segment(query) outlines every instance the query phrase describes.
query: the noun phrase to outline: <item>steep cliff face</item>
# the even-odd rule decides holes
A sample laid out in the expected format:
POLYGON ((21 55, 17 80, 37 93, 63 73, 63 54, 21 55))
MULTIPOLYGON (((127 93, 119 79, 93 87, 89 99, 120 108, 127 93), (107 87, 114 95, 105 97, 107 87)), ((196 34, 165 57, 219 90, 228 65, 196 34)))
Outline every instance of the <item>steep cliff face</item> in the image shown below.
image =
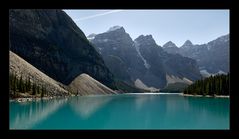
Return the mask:
POLYGON ((192 59, 184 57, 178 54, 170 54, 165 51, 164 51, 162 47, 157 45, 152 36, 152 35, 142 35, 135 39, 136 44, 139 48, 140 53, 147 63, 148 70, 148 74, 149 74, 155 77, 153 78, 147 78, 148 76, 144 77, 146 81, 151 83, 153 85, 159 87, 164 87, 168 84, 170 83, 170 82, 167 77, 169 77, 177 82, 179 82, 174 79, 171 77, 176 77, 181 79, 182 81, 184 77, 185 78, 188 79, 192 81, 199 79, 201 77, 196 61, 192 59))
POLYGON ((86 73, 102 83, 110 87, 114 87, 113 75, 108 69, 105 65, 103 60, 92 45, 89 42, 83 33, 66 13, 60 10, 10 10, 9 13, 10 37, 10 50, 14 52, 40 70, 52 78, 58 81, 67 85, 68 84, 79 75, 82 73, 86 73))
POLYGON ((134 43, 128 33, 126 33, 124 27, 115 26, 111 28, 106 32, 100 34, 94 35, 94 38, 87 36, 91 39, 89 39, 96 49, 102 56, 107 66, 114 74, 117 79, 124 81, 132 85, 133 85, 133 83, 136 79, 135 77, 140 74, 147 69, 143 66, 143 62, 139 56, 134 46, 133 47, 134 43))

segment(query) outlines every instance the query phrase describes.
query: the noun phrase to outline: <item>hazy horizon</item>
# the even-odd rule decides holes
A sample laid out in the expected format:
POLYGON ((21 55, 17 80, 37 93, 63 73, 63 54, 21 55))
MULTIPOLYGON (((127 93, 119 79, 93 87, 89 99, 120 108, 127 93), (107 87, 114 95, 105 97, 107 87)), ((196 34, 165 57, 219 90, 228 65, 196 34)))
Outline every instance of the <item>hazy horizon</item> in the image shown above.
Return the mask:
POLYGON ((116 25, 123 26, 127 33, 134 39, 141 35, 152 35, 158 45, 163 46, 166 42, 170 41, 174 42, 178 47, 182 46, 186 40, 190 40, 194 44, 203 44, 213 40, 221 36, 229 34, 229 10, 64 10, 73 20, 78 26, 85 34, 87 36, 93 33, 97 34, 105 32, 111 27, 116 25))

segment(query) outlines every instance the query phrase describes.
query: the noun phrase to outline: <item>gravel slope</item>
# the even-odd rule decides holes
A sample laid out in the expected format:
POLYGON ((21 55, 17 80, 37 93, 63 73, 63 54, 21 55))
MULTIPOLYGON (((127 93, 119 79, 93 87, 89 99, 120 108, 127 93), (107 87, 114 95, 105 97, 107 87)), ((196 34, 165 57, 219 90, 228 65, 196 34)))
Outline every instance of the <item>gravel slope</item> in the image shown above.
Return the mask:
POLYGON ((87 74, 83 73, 77 77, 71 82, 69 86, 72 91, 75 92, 76 92, 81 95, 93 95, 110 94, 117 94, 116 92, 106 86, 102 84, 98 81, 94 79, 87 74))
POLYGON ((9 61, 10 65, 9 67, 10 73, 15 73, 19 79, 22 74, 22 78, 23 80, 28 79, 29 76, 32 83, 33 81, 38 83, 38 85, 45 85, 48 92, 50 92, 49 96, 58 96, 67 95, 70 93, 63 87, 67 87, 62 84, 54 80, 36 68, 20 57, 11 51, 9 51, 10 63, 9 61))

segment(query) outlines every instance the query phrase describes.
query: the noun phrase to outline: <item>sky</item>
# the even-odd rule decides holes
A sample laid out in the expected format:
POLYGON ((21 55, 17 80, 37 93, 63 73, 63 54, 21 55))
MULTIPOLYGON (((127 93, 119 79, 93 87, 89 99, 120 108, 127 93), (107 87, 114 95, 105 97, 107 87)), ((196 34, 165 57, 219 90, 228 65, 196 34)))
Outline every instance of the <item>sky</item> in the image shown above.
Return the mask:
POLYGON ((85 34, 87 36, 92 33, 99 34, 107 31, 110 27, 118 25, 119 26, 123 26, 126 31, 131 37, 133 40, 142 35, 152 35, 158 45, 163 46, 166 42, 171 41, 175 43, 179 47, 183 45, 186 40, 190 40, 194 44, 203 44, 213 40, 221 36, 229 33, 229 10, 134 10, 109 9, 105 10, 64 10, 72 19, 77 25, 85 34))

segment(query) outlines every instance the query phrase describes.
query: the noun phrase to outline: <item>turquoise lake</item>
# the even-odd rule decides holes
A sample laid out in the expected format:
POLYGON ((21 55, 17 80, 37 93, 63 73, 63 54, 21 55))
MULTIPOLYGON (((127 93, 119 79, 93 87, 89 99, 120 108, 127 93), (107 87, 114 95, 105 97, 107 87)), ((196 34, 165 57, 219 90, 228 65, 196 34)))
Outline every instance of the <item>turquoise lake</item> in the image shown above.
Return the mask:
POLYGON ((228 98, 217 98, 195 97, 187 97, 176 94, 123 94, 121 95, 97 96, 83 96, 60 99, 44 100, 33 102, 17 103, 19 102, 9 102, 10 106, 9 112, 10 116, 10 129, 229 129, 230 125, 230 108, 229 104, 230 102, 228 98))

